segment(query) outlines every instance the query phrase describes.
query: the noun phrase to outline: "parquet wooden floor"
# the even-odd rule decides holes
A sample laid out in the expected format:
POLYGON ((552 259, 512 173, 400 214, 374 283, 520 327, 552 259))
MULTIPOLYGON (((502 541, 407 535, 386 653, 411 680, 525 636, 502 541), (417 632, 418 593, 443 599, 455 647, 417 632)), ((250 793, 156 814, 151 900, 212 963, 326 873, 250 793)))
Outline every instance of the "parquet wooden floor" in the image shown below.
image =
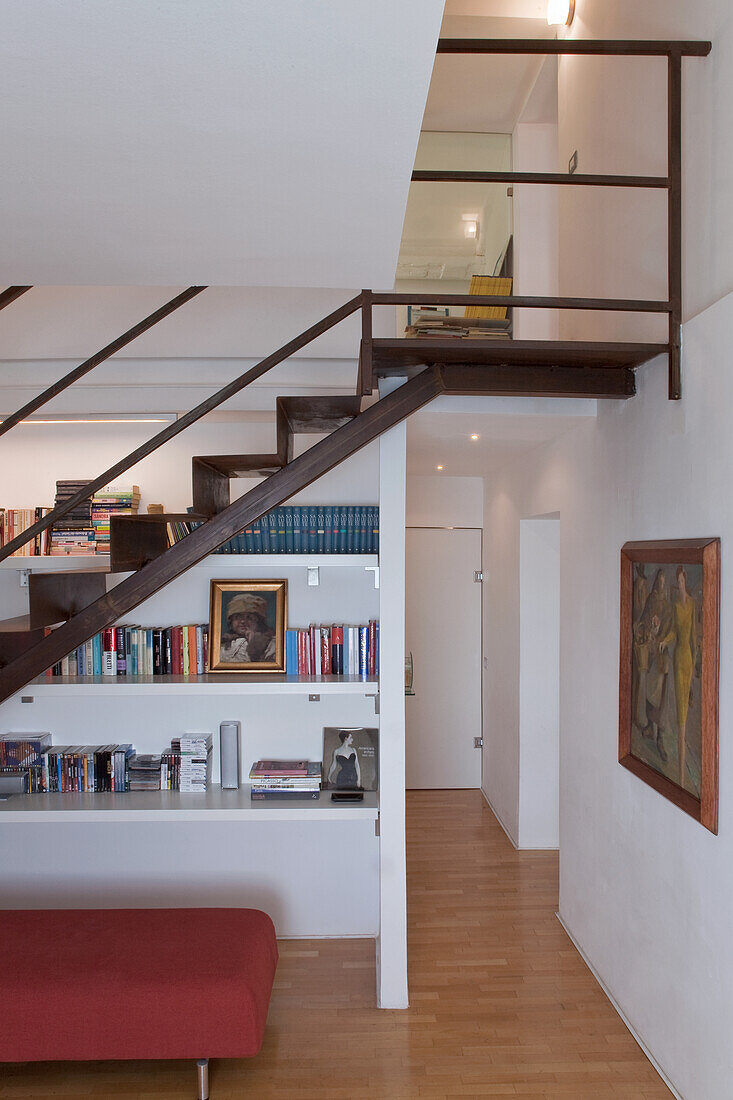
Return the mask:
MULTIPOLYGON (((375 1009, 374 943, 365 940, 283 942, 263 1052, 255 1060, 211 1062, 211 1100, 378 1100, 509 1097, 513 1100, 661 1100, 671 1095, 602 992, 557 921, 557 856, 552 853, 515 853, 478 791, 411 792, 408 797, 408 856, 410 1009, 401 1013, 375 1009)), ((193 1063, 118 1062, 0 1066, 0 1099, 121 1098, 128 1100, 190 1100, 196 1095, 193 1063)))

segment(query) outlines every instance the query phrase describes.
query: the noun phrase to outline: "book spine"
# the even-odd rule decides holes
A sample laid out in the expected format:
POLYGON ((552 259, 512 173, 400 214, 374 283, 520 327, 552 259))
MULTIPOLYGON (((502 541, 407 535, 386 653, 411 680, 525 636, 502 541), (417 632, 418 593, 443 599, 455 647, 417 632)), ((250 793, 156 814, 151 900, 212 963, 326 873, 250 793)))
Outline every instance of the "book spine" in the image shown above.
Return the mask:
POLYGON ((359 626, 359 664, 358 673, 362 678, 366 678, 369 673, 369 626, 359 626))
POLYGON ((332 655, 331 659, 332 673, 338 675, 343 674, 344 668, 344 648, 343 644, 344 640, 342 626, 333 625, 331 629, 332 655))
POLYGON ((125 631, 124 627, 115 627, 116 672, 117 676, 125 676, 127 671, 126 666, 125 631))
POLYGON ((104 676, 116 676, 117 672, 117 662, 115 644, 115 632, 114 628, 106 628, 103 632, 103 665, 102 672, 104 676))

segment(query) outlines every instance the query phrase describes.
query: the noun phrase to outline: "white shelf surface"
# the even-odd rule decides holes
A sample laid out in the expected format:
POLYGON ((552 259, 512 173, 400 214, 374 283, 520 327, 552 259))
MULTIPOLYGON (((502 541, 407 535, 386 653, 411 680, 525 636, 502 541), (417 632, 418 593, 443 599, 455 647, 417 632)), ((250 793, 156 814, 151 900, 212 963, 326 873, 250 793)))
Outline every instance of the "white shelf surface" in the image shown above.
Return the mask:
POLYGON ((332 803, 329 791, 322 791, 318 800, 288 801, 250 801, 250 783, 245 783, 237 790, 223 790, 217 785, 205 793, 186 793, 167 791, 142 791, 121 793, 16 795, 0 799, 0 822, 5 823, 58 822, 199 821, 271 821, 376 820, 378 816, 378 796, 376 792, 366 792, 362 803, 332 803))
POLYGON ((167 676, 83 677, 37 677, 18 694, 45 697, 56 695, 102 696, 121 695, 167 694, 172 695, 192 694, 199 695, 376 695, 379 691, 379 680, 375 677, 367 678, 351 675, 333 676, 225 674, 211 673, 197 676, 171 675, 167 676))
MULTIPOLYGON (((222 570, 241 569, 246 567, 271 569, 288 567, 321 568, 331 567, 374 568, 378 566, 378 554, 211 554, 192 567, 192 569, 210 568, 214 565, 222 570)), ((29 556, 9 557, 0 562, 0 569, 32 569, 43 571, 83 570, 93 568, 110 568, 110 555, 100 555, 29 556)))

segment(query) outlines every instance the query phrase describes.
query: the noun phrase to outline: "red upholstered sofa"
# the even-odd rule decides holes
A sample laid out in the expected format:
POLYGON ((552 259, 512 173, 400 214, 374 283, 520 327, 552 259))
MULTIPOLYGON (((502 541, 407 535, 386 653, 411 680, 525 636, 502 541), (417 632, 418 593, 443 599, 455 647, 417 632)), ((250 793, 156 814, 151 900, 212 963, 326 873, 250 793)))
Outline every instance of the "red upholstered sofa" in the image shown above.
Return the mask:
POLYGON ((199 1096, 209 1095, 206 1061, 211 1057, 241 1058, 255 1055, 261 1047, 277 959, 274 927, 269 917, 256 909, 190 909, 104 910, 37 910, 0 912, 0 1061, 139 1059, 199 1059, 199 1096))

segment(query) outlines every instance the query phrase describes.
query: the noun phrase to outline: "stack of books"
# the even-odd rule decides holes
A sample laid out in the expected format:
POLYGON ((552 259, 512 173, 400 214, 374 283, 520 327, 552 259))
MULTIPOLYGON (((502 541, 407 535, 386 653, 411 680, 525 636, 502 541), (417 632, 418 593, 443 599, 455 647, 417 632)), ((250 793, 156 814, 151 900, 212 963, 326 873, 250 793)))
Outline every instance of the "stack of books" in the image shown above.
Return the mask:
POLYGON ((320 798, 322 766, 320 761, 316 762, 303 760, 260 760, 253 764, 249 774, 251 782, 251 799, 260 801, 316 799, 320 798))
POLYGON ((286 675, 356 675, 364 677, 373 677, 379 675, 379 622, 371 619, 367 625, 311 625, 304 629, 291 629, 286 631, 286 675))
MULTIPOLYGON (((9 779, 7 790, 20 790, 26 793, 38 793, 48 789, 48 759, 47 754, 51 744, 51 733, 25 733, 0 733, 0 780, 5 776, 9 779)), ((4 787, 0 781, 0 790, 4 787)))
POLYGON ((137 754, 131 757, 128 766, 128 790, 133 791, 159 790, 161 786, 161 754, 137 754))
POLYGON ((509 340, 511 323, 508 319, 495 319, 472 317, 419 317, 405 329, 405 336, 409 338, 418 338, 445 339, 449 338, 495 340, 509 340))
POLYGON ((131 515, 137 513, 140 501, 140 491, 138 486, 120 486, 110 485, 95 493, 91 501, 91 520, 95 538, 96 552, 106 554, 110 552, 110 523, 112 515, 131 515))
MULTIPOLYGON (((37 507, 24 509, 11 509, 0 508, 0 547, 7 544, 48 513, 49 507, 37 507)), ((13 552, 12 556, 33 556, 44 555, 48 553, 49 543, 48 536, 50 532, 46 529, 38 534, 26 544, 13 552)))
POLYGON ((178 738, 172 739, 171 748, 174 753, 177 749, 180 755, 180 770, 179 791, 184 792, 205 792, 210 781, 211 771, 212 745, 212 733, 187 733, 178 738))
MULTIPOLYGON (((171 790, 176 791, 180 790, 180 771, 181 757, 180 748, 174 748, 172 744, 171 748, 161 753, 160 790, 171 790)), ((178 746, 181 740, 176 739, 178 746)))
MULTIPOLYGON (((91 499, 86 499, 53 524, 49 551, 52 556, 77 555, 89 556, 96 552, 96 544, 91 512, 92 507, 91 499)), ((72 480, 58 480, 56 484, 55 507, 63 504, 90 483, 86 481, 72 480)))

